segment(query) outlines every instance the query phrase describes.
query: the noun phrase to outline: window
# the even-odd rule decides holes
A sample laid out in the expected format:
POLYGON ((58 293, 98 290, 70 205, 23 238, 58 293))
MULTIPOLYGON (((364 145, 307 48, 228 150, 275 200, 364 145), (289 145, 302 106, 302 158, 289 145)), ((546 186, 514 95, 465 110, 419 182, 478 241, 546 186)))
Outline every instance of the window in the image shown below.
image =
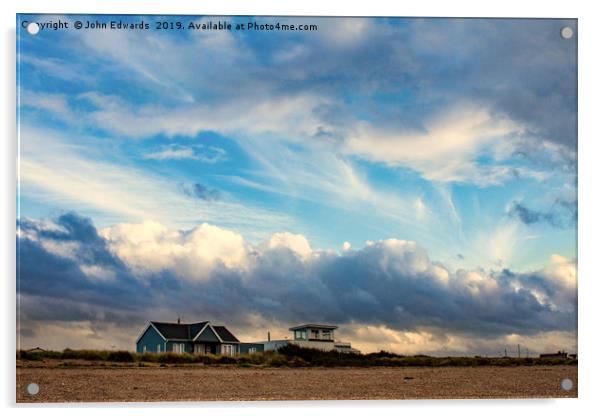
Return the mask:
POLYGON ((312 329, 311 332, 311 339, 319 339, 319 331, 316 329, 312 329))
POLYGON ((180 353, 180 354, 185 352, 185 344, 183 343, 174 343, 172 347, 172 351, 175 353, 180 353))
POLYGON ((146 345, 144 345, 143 348, 143 353, 146 353, 146 345))
POLYGON ((322 339, 327 340, 331 340, 332 338, 332 334, 331 330, 322 330, 322 339))
POLYGON ((234 353, 233 345, 225 344, 226 345, 222 345, 222 354, 227 355, 233 355, 234 353))
POLYGON ((294 335, 295 339, 299 340, 303 340, 307 339, 307 335, 306 330, 295 330, 294 335))
POLYGON ((157 344, 157 353, 160 353, 161 351, 161 345, 159 344, 157 344))

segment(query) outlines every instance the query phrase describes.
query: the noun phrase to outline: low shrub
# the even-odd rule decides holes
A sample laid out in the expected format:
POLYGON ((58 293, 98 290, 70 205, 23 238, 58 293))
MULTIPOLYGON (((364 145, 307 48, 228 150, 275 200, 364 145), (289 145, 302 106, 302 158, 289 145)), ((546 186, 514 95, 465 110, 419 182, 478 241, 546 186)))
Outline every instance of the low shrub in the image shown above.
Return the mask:
POLYGON ((267 366, 272 367, 280 367, 287 366, 288 363, 286 357, 278 355, 273 355, 275 356, 270 357, 268 361, 266 363, 267 366))
POLYGON ((148 362, 152 362, 154 363, 159 362, 159 354, 147 352, 140 354, 138 354, 138 360, 141 361, 148 362))
POLYGON ((363 355, 305 348, 292 344, 288 344, 277 351, 268 351, 236 356, 177 354, 172 352, 164 353, 134 353, 127 351, 81 350, 66 349, 62 351, 27 350, 19 350, 15 353, 18 360, 40 361, 46 359, 82 360, 95 361, 102 365, 106 362, 147 362, 164 364, 191 364, 196 363, 210 365, 237 365, 241 367, 257 366, 280 367, 299 367, 306 366, 337 367, 350 366, 359 367, 378 366, 411 367, 472 366, 484 366, 488 365, 504 367, 508 366, 537 365, 576 365, 578 360, 569 358, 547 358, 485 357, 481 356, 467 357, 433 357, 425 355, 405 356, 383 351, 363 355))
POLYGON ((157 361, 161 363, 178 364, 190 363, 194 362, 194 358, 192 355, 184 353, 185 354, 179 354, 171 352, 165 353, 157 354, 158 356, 157 361))
POLYGON ((17 351, 16 359, 17 358, 18 359, 36 361, 42 361, 44 357, 42 353, 40 352, 27 352, 29 351, 19 350, 21 351, 17 351))
POLYGON ((289 360, 287 364, 291 367, 302 367, 307 365, 307 363, 302 358, 298 357, 294 357, 290 360, 289 360))
POLYGON ((106 358, 107 361, 116 362, 132 362, 136 361, 134 356, 131 352, 127 351, 112 351, 110 352, 109 352, 106 358))
POLYGON ((233 364, 237 363, 237 358, 230 356, 217 356, 216 363, 219 364, 233 364))
POLYGON ((61 353, 61 358, 66 359, 79 359, 93 361, 103 361, 107 360, 110 353, 106 351, 94 350, 73 350, 67 348, 61 353))

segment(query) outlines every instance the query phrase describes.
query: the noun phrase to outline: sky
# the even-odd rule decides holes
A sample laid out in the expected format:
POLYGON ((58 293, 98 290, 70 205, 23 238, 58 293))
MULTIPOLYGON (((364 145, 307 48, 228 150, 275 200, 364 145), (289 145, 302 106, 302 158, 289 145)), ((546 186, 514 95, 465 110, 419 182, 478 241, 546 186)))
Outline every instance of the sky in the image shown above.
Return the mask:
POLYGON ((575 20, 251 17, 19 15, 19 19, 38 22, 113 21, 150 23, 150 30, 41 30, 36 36, 17 30, 18 132, 19 136, 17 250, 18 341, 21 348, 132 348, 146 321, 210 321, 228 326, 243 342, 288 336, 288 327, 312 321, 339 325, 338 337, 365 352, 382 350, 440 355, 496 354, 519 343, 534 352, 576 349, 577 263, 576 40, 559 36, 564 25, 577 29, 575 20), (313 31, 155 30, 156 23, 166 21, 205 23, 223 21, 246 26, 248 22, 317 25, 313 31))

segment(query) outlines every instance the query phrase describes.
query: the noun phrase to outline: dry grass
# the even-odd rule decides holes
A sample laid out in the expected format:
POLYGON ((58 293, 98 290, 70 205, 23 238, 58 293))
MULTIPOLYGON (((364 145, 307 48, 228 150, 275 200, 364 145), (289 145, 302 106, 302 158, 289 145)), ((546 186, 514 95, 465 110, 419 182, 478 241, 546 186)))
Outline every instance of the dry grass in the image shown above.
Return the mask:
POLYGON ((577 365, 496 367, 490 366, 468 367, 446 367, 420 368, 416 367, 326 368, 268 368, 262 367, 240 368, 234 366, 176 365, 145 364, 141 367, 137 363, 100 365, 93 362, 79 362, 74 366, 68 361, 49 360, 41 362, 17 362, 17 402, 97 402, 116 401, 131 402, 162 401, 300 400, 420 399, 503 398, 577 397, 577 365), (37 382, 41 391, 35 396, 29 396, 25 391, 27 384, 37 382), (566 392, 560 389, 560 380, 570 378, 574 383, 573 390, 566 392))

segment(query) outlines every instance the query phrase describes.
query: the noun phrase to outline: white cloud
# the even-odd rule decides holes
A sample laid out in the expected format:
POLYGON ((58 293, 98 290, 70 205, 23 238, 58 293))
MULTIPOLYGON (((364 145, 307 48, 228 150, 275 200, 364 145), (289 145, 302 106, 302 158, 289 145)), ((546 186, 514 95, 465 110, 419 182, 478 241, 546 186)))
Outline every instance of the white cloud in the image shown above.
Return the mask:
POLYGON ((319 36, 321 41, 325 42, 327 46, 339 51, 347 49, 356 49, 373 40, 376 33, 380 35, 385 30, 385 26, 376 25, 373 20, 362 18, 357 18, 349 17, 347 18, 324 18, 319 20, 320 28, 319 36))
POLYGON ((281 248, 286 248, 294 252, 303 258, 311 255, 312 249, 307 239, 303 235, 286 232, 280 232, 274 234, 264 243, 264 247, 271 250, 281 248))
POLYGON ((95 126, 111 133, 131 138, 150 137, 162 133, 170 137, 180 135, 192 137, 203 131, 212 131, 228 134, 238 133, 244 136, 250 134, 279 134, 281 139, 297 140, 313 136, 322 124, 312 110, 327 101, 325 98, 307 94, 300 94, 284 97, 266 97, 262 98, 245 96, 221 105, 202 104, 181 106, 174 108, 168 108, 150 104, 136 108, 117 97, 103 95, 96 92, 89 92, 79 96, 94 104, 97 108, 85 114, 86 119, 95 126))
POLYGON ((223 161, 227 159, 227 152, 221 148, 213 146, 193 145, 187 146, 176 144, 171 144, 166 146, 162 146, 157 150, 143 154, 143 159, 148 159, 161 161, 166 160, 180 160, 184 159, 197 160, 210 164, 214 164, 223 161))
POLYGON ((243 277, 254 264, 254 256, 257 251, 262 253, 283 248, 290 250, 302 259, 309 259, 313 251, 307 240, 303 235, 286 232, 275 233, 257 246, 250 245, 240 234, 205 223, 186 231, 171 230, 157 222, 148 221, 138 224, 122 224, 102 229, 98 232, 109 242, 109 248, 138 273, 144 276, 163 271, 175 272, 178 276, 192 281, 199 280, 207 280, 219 266, 239 271, 243 277))
POLYGON ((67 210, 80 209, 90 212, 101 212, 105 216, 119 219, 112 222, 149 220, 160 221, 170 225, 187 225, 196 224, 202 219, 237 227, 252 234, 257 232, 257 224, 262 224, 262 230, 281 228, 290 221, 286 215, 267 211, 249 205, 228 201, 215 201, 211 204, 203 204, 181 191, 177 178, 165 178, 128 165, 105 162, 97 154, 98 150, 93 145, 85 146, 79 144, 83 139, 77 141, 69 140, 62 134, 49 130, 43 130, 24 125, 20 128, 21 156, 19 162, 19 179, 21 195, 52 204, 56 208, 67 210))
POLYGON ((169 146, 157 151, 144 154, 143 157, 145 159, 160 160, 168 160, 172 159, 176 160, 187 159, 196 159, 193 148, 187 147, 179 147, 169 146))
POLYGON ((426 179, 442 182, 466 182, 487 184, 498 183, 511 172, 509 168, 493 166, 489 168, 478 165, 476 158, 489 147, 507 136, 521 134, 523 127, 506 117, 495 115, 485 108, 479 108, 472 104, 459 104, 455 107, 433 117, 425 123, 424 131, 400 131, 396 129, 378 127, 365 122, 358 123, 349 133, 345 141, 346 151, 351 154, 355 154, 377 162, 382 162, 392 166, 405 166, 420 172, 426 179))
POLYGON ((553 254, 550 258, 550 265, 544 268, 544 274, 557 281, 568 288, 576 288, 577 280, 577 267, 576 262, 557 254, 553 254))
POLYGON ((259 166, 244 178, 232 178, 233 182, 253 188, 306 200, 348 211, 360 212, 364 215, 384 216, 387 220, 410 227, 414 230, 420 230, 426 235, 426 228, 421 220, 428 220, 429 216, 423 214, 429 210, 425 202, 424 211, 417 210, 412 197, 400 196, 397 190, 383 189, 372 183, 365 172, 356 164, 340 155, 328 144, 309 142, 302 147, 296 147, 292 151, 287 144, 275 139, 263 137, 259 139, 247 138, 238 142, 259 166))
POLYGON ((72 61, 67 62, 62 60, 46 56, 43 58, 21 52, 18 55, 19 64, 23 64, 29 67, 42 77, 51 77, 72 82, 75 81, 79 81, 87 84, 91 84, 94 82, 94 78, 91 74, 84 70, 82 64, 72 61))
POLYGON ((169 270, 184 278, 191 280, 203 280, 208 278, 215 267, 223 266, 243 270, 248 268, 249 247, 240 234, 204 223, 187 232, 170 230, 161 224, 156 222, 148 221, 140 224, 121 224, 101 230, 100 234, 107 239, 112 250, 125 262, 143 275, 169 270))
POLYGON ((19 94, 19 105, 28 108, 34 108, 46 111, 60 120, 70 123, 76 123, 77 121, 74 113, 70 107, 66 95, 62 94, 55 94, 35 92, 23 89, 20 89, 19 94))

